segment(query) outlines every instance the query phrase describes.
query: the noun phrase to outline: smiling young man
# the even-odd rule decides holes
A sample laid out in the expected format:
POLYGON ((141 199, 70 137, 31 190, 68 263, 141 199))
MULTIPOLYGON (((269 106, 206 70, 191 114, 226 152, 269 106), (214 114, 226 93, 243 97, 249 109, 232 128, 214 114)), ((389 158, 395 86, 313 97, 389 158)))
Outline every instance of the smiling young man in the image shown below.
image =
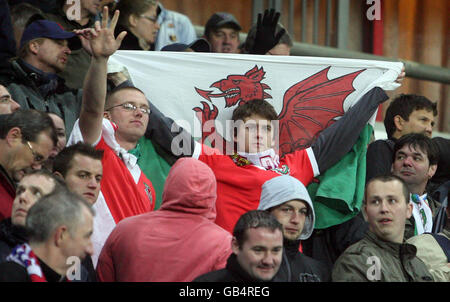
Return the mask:
POLYGON ((375 177, 366 184, 365 200, 362 211, 369 224, 369 230, 364 238, 350 247, 339 257, 334 266, 332 274, 332 281, 362 282, 369 281, 394 282, 424 282, 433 280, 425 265, 416 255, 417 249, 413 245, 404 243, 405 222, 412 214, 412 206, 409 202, 409 191, 404 181, 396 176, 389 175, 375 177))
POLYGON ((401 137, 395 144, 392 168, 392 173, 405 181, 412 195, 410 201, 413 206, 413 216, 406 222, 405 236, 406 240, 413 236, 422 234, 425 232, 432 232, 433 228, 433 220, 437 213, 440 204, 428 195, 426 188, 428 181, 432 178, 436 171, 439 158, 439 151, 433 140, 422 134, 412 133, 401 137))
POLYGON ((280 267, 282 261, 283 247, 283 239, 282 226, 272 215, 265 211, 255 210, 243 215, 237 222, 233 232, 232 247, 233 252, 228 259, 224 269, 207 273, 196 278, 194 282, 242 282, 273 281, 280 267))

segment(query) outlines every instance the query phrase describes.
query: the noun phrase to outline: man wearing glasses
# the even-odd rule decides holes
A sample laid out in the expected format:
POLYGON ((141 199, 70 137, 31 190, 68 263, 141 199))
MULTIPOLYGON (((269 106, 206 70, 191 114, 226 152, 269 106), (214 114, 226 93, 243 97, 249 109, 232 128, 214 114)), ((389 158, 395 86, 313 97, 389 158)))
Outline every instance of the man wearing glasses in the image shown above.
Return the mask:
POLYGON ((57 142, 56 130, 52 120, 47 113, 34 110, 18 110, 4 118, 0 131, 0 220, 10 217, 12 208, 12 204, 15 197, 15 190, 16 182, 20 181, 29 170, 40 170, 43 162, 47 159, 57 142))
POLYGON ((108 18, 108 9, 103 9, 104 21, 100 24, 96 23, 95 28, 81 32, 84 42, 89 43, 93 54, 90 67, 86 76, 80 118, 76 121, 71 135, 68 141, 68 145, 82 141, 104 151, 102 162, 103 168, 103 177, 99 196, 93 207, 97 213, 94 224, 102 225, 102 229, 93 239, 94 250, 92 258, 95 267, 103 244, 116 224, 124 218, 141 214, 152 211, 155 205, 155 191, 152 184, 141 170, 137 162, 143 152, 142 145, 138 143, 139 139, 144 136, 149 121, 150 107, 145 95, 138 89, 133 87, 119 87, 112 91, 106 96, 106 89, 107 65, 108 57, 116 51, 125 36, 126 32, 121 32, 115 40, 114 31, 119 15, 117 10, 108 28, 107 22, 108 18))

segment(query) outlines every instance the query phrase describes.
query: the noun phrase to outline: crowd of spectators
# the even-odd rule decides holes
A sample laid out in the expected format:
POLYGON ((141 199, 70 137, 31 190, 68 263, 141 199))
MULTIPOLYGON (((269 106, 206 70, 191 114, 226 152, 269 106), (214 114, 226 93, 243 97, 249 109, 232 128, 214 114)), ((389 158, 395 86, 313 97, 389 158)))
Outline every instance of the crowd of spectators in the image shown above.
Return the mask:
MULTIPOLYGON (((255 121, 256 135, 243 126, 234 133, 237 147, 233 156, 223 155, 198 142, 183 128, 172 132, 174 121, 160 112, 134 84, 124 70, 111 71, 107 60, 118 50, 205 52, 289 56, 294 41, 280 22, 280 14, 273 9, 264 11, 249 31, 245 41, 240 41, 241 24, 231 13, 216 12, 206 22, 203 36, 198 38, 188 16, 167 9, 157 0, 80 0, 75 11, 73 1, 58 0, 34 1, 0 1, 0 281, 49 282, 73 281, 94 282, 122 281, 209 282, 239 281, 310 282, 348 281, 450 281, 450 211, 447 205, 450 185, 450 140, 432 136, 438 106, 424 96, 401 94, 390 103, 384 121, 388 139, 374 141, 368 146, 365 195, 359 214, 348 221, 320 230, 314 228, 316 217, 313 202, 306 188, 316 177, 338 162, 354 145, 361 131, 376 110, 388 97, 379 86, 370 90, 336 122, 321 132, 308 148, 294 151, 279 158, 272 146, 273 129, 263 127, 278 117, 274 107, 266 100, 253 100, 237 107, 233 112, 233 121, 255 121), (170 144, 175 136, 185 137, 191 156, 179 155, 170 144), (259 145, 248 144, 251 135, 263 137, 259 145), (280 168, 289 170, 289 175, 279 175, 280 168)), ((397 81, 401 82, 405 75, 403 70, 397 81)))

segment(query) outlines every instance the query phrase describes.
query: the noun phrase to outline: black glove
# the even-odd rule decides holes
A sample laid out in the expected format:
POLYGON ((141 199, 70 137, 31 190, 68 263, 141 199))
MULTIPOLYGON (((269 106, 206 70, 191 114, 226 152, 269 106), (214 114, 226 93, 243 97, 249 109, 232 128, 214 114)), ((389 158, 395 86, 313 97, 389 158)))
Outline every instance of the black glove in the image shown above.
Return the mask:
POLYGON ((250 54, 257 54, 264 55, 279 43, 279 41, 286 31, 285 29, 282 29, 275 35, 280 14, 273 9, 267 10, 267 8, 264 12, 264 16, 258 14, 257 28, 256 33, 254 44, 251 50, 250 49, 250 54))

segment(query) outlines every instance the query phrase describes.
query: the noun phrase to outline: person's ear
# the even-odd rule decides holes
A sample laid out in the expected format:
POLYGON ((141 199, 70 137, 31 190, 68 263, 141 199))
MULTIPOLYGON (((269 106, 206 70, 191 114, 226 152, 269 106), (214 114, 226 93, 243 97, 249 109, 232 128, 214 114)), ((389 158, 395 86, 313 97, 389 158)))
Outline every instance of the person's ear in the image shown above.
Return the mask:
POLYGON ((431 179, 433 177, 436 172, 437 168, 437 164, 433 165, 430 165, 429 169, 427 174, 429 179, 431 179))
POLYGON ((54 171, 53 174, 59 178, 63 181, 64 181, 64 177, 63 176, 60 172, 56 171, 54 171))
POLYGON ((136 27, 138 22, 138 18, 140 18, 134 14, 130 14, 128 18, 128 22, 131 27, 136 27))
POLYGON ((7 142, 8 146, 11 146, 17 143, 22 141, 22 136, 21 129, 18 127, 12 127, 8 132, 6 136, 6 144, 7 142))
POLYGON ((30 42, 28 46, 26 46, 30 49, 29 50, 32 54, 37 55, 37 52, 38 54, 40 48, 40 44, 36 41, 31 41, 33 42, 30 42))
POLYGON ((412 215, 413 210, 413 206, 411 202, 410 203, 408 199, 407 203, 408 201, 407 208, 407 219, 409 219, 412 215))
POLYGON ((68 235, 68 230, 67 226, 63 225, 61 226, 59 226, 54 232, 53 239, 54 237, 54 242, 55 246, 60 247, 67 237, 68 235))
POLYGON ((367 208, 367 204, 365 200, 363 203, 362 209, 363 207, 362 213, 365 221, 368 222, 367 208))
POLYGON ((233 236, 231 243, 231 248, 233 253, 237 255, 239 252, 239 245, 236 238, 234 237, 233 236))
POLYGON ((106 119, 111 120, 111 117, 109 111, 104 111, 103 117, 106 119))
POLYGON ((399 115, 395 115, 397 116, 394 116, 394 124, 397 132, 399 132, 403 131, 404 127, 405 120, 399 115))

